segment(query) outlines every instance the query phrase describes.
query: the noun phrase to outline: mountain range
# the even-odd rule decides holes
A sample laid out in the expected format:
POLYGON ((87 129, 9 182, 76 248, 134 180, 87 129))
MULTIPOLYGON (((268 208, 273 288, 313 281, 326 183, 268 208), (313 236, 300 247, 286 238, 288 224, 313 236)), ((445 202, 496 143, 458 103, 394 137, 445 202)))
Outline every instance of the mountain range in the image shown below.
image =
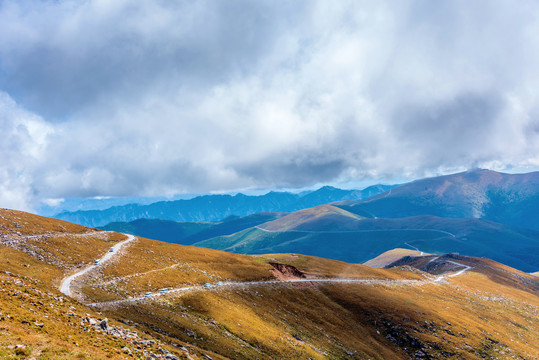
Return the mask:
MULTIPOLYGON (((435 254, 456 253, 472 256, 488 257, 524 271, 530 272, 539 270, 539 233, 538 229, 539 199, 539 173, 513 175, 478 169, 462 173, 419 180, 392 188, 385 192, 363 200, 338 201, 286 214, 260 214, 236 219, 232 222, 224 221, 215 223, 170 222, 159 220, 139 220, 129 223, 118 223, 107 225, 104 229, 121 231, 175 243, 188 244, 246 254, 255 254, 285 252, 300 253, 356 263, 362 263, 388 250, 399 247, 435 254), (188 233, 178 228, 192 229, 188 233)), ((346 191, 327 187, 307 195, 305 203, 316 203, 329 198, 333 199, 351 195, 346 191)))
POLYGON ((467 218, 444 218, 431 215, 422 215, 400 218, 365 218, 332 205, 322 205, 317 207, 292 213, 278 219, 226 236, 221 236, 199 242, 193 245, 245 254, 282 253, 298 253, 329 258, 355 263, 362 263, 388 250, 400 247, 414 249, 433 254, 448 253, 459 253, 472 256, 488 257, 524 271, 536 271, 539 267, 539 231, 531 229, 516 227, 481 219, 467 218))
POLYGON ((331 202, 345 200, 357 200, 364 199, 391 189, 393 185, 374 185, 361 190, 344 190, 328 186, 323 187, 315 191, 298 193, 282 192, 272 192, 259 196, 251 196, 242 194, 230 195, 205 195, 186 200, 164 201, 153 203, 148 205, 130 204, 122 206, 116 206, 103 210, 94 210, 67 212, 59 213, 55 218, 80 224, 85 226, 96 227, 104 226, 112 222, 128 222, 142 218, 192 222, 196 221, 220 221, 230 216, 245 216, 261 212, 290 212, 331 202))

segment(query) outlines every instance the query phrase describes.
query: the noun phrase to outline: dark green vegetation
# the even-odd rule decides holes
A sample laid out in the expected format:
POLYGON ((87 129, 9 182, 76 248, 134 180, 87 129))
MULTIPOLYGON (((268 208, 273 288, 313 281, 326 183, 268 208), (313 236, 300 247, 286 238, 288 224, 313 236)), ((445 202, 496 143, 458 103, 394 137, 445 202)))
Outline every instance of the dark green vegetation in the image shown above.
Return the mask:
POLYGON ((261 212, 289 212, 311 207, 335 201, 348 200, 358 200, 367 198, 393 188, 389 185, 375 185, 362 190, 343 190, 327 186, 314 191, 299 194, 286 192, 270 192, 261 196, 248 196, 240 193, 234 196, 226 195, 206 195, 187 200, 164 201, 146 205, 131 204, 123 206, 117 206, 104 210, 65 212, 57 215, 56 218, 92 227, 104 226, 112 222, 129 222, 137 219, 146 218, 179 221, 220 221, 225 218, 234 215, 239 217, 261 212))
POLYGON ((367 217, 390 218, 408 217, 419 215, 432 215, 441 217, 460 218, 480 218, 514 226, 531 228, 539 230, 539 171, 525 174, 506 174, 493 171, 479 169, 461 173, 419 180, 405 184, 363 201, 349 201, 337 203, 336 205, 353 213, 367 217))
POLYGON ((286 214, 284 213, 259 213, 243 217, 231 216, 220 222, 179 222, 167 220, 153 219, 140 219, 129 222, 121 222, 111 223, 101 228, 104 230, 122 232, 144 237, 178 244, 189 245, 199 241, 223 235, 229 235, 248 228, 270 221, 274 220, 286 214))
POLYGON ((399 247, 413 249, 417 248, 425 252, 436 254, 456 252, 472 256, 488 257, 524 271, 532 271, 539 268, 539 231, 515 227, 480 219, 471 219, 444 218, 427 215, 396 219, 379 219, 363 218, 331 205, 324 205, 315 208, 299 211, 251 229, 247 229, 231 236, 224 236, 200 242, 194 245, 246 254, 281 253, 291 252, 325 257, 355 263, 362 263, 388 250, 399 247))

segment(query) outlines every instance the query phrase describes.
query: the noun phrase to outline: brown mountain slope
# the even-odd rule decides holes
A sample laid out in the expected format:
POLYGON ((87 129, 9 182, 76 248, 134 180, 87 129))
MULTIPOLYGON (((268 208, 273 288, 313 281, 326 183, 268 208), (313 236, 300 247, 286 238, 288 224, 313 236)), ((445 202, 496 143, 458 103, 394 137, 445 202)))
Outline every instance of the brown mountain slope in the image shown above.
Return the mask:
POLYGON ((353 225, 354 221, 361 220, 362 217, 331 205, 321 205, 315 207, 294 212, 278 219, 262 224, 259 228, 270 231, 291 231, 289 230, 301 231, 324 230, 325 226, 329 226, 333 229, 339 226, 341 230, 346 230, 353 225))
MULTIPOLYGON (((8 286, 0 298, 4 320, 0 320, 0 358, 26 350, 37 358, 122 358, 124 345, 137 358, 164 358, 167 350, 179 358, 248 359, 358 359, 461 358, 468 359, 495 358, 533 358, 539 351, 537 316, 539 304, 535 278, 487 260, 471 269, 457 274, 464 265, 448 269, 449 273, 434 276, 408 265, 387 269, 377 269, 320 258, 290 254, 246 256, 143 239, 132 241, 106 261, 75 280, 73 288, 77 297, 89 307, 66 298, 55 291, 62 278, 86 266, 107 252, 111 245, 123 239, 122 235, 92 233, 82 238, 60 232, 39 239, 15 237, 2 230, 0 267, 17 276, 1 273, 1 280, 8 286), (86 318, 111 318, 110 325, 122 335, 97 330, 86 318), (129 332, 119 329, 119 321, 129 324, 129 332), (125 335, 137 328, 137 341, 125 335), (279 273, 284 275, 295 282, 278 281, 279 273), (165 287, 170 289, 161 295, 153 296, 165 287), (27 345, 25 349, 14 349, 15 344, 27 345)), ((456 258, 450 261, 465 263, 468 258, 456 258)), ((28 220, 29 227, 34 216, 25 215, 28 220)))

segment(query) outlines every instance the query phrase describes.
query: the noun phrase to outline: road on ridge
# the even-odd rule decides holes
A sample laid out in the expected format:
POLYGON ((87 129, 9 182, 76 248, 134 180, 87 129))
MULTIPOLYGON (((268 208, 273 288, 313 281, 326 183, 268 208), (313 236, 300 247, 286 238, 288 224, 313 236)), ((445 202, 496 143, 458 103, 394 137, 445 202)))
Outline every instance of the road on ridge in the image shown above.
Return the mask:
POLYGON ((380 229, 360 230, 362 229, 354 230, 299 230, 271 230, 263 228, 257 225, 253 227, 264 232, 271 233, 304 233, 315 234, 319 233, 321 234, 344 233, 358 233, 381 232, 400 232, 405 231, 428 232, 435 232, 444 234, 449 235, 456 238, 456 235, 444 230, 432 229, 425 228, 421 229, 380 229))
POLYGON ((123 234, 129 238, 112 246, 112 251, 109 250, 103 257, 98 260, 100 260, 98 265, 92 265, 82 270, 63 279, 61 283, 60 290, 65 295, 72 297, 71 286, 72 281, 76 278, 92 270, 108 260, 117 254, 122 246, 134 240, 135 240, 135 236, 127 234, 123 234))
POLYGON ((447 261, 465 268, 454 273, 439 275, 433 278, 422 280, 396 279, 394 280, 372 279, 296 279, 283 281, 279 280, 256 281, 248 282, 225 282, 219 285, 214 284, 209 286, 197 285, 171 289, 167 289, 164 293, 159 292, 151 293, 147 295, 112 301, 97 303, 91 303, 86 305, 95 307, 116 305, 147 300, 172 293, 186 293, 194 291, 201 291, 215 289, 235 287, 258 286, 283 285, 297 283, 341 283, 345 284, 382 285, 400 285, 419 286, 429 284, 440 283, 448 277, 455 277, 463 274, 473 267, 452 261, 447 261))

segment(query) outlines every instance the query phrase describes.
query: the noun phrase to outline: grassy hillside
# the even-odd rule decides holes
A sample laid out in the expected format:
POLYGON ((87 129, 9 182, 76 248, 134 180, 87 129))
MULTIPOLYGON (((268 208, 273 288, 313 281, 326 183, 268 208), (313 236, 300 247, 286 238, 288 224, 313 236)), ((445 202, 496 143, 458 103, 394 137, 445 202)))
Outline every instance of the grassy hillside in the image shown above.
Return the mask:
MULTIPOLYGON (((277 358, 350 359, 355 358, 398 359, 428 355, 436 358, 453 357, 475 359, 500 354, 529 356, 536 352, 533 320, 538 305, 536 282, 529 283, 531 276, 516 284, 491 280, 491 267, 486 266, 438 285, 406 286, 323 284, 311 283, 292 285, 217 287, 206 290, 189 291, 148 301, 121 303, 102 309, 117 316, 132 319, 149 330, 163 332, 165 336, 196 344, 214 354, 218 353, 231 358, 277 358), (508 328, 505 324, 509 320, 514 324, 523 324, 526 331, 516 325, 508 328)), ((240 261, 239 272, 231 273, 238 265, 223 262, 228 253, 211 252, 202 258, 202 249, 186 247, 181 258, 187 268, 204 270, 193 278, 179 278, 177 287, 196 283, 237 280, 263 280, 269 277, 270 263, 276 262, 293 266, 308 277, 342 277, 364 279, 422 279, 421 272, 411 272, 406 267, 385 270, 301 255, 287 254, 264 255, 240 261)), ((152 275, 132 268, 148 250, 162 262, 176 255, 170 252, 174 246, 141 239, 124 255, 130 260, 126 267, 107 266, 103 271, 101 293, 82 288, 83 292, 92 295, 92 301, 112 299, 109 291, 120 288, 124 293, 121 297, 171 285, 180 274, 165 268, 152 275), (116 281, 116 285, 109 288, 110 280, 116 281)), ((100 284, 99 279, 88 279, 94 288, 100 284)), ((518 276, 524 273, 502 267, 518 276)), ((239 260, 250 258, 237 255, 239 260)))
POLYGON ((189 244, 222 235, 229 235, 245 229, 259 225, 279 218, 287 214, 285 213, 276 213, 259 213, 250 215, 243 217, 230 217, 218 223, 214 223, 212 227, 206 229, 196 233, 188 237, 189 244))
POLYGON ((210 228, 215 224, 207 222, 180 222, 157 219, 139 219, 131 222, 113 222, 101 228, 104 230, 131 234, 137 236, 150 237, 153 239, 176 243, 185 244, 185 239, 192 235, 210 228))
POLYGON ((107 316, 61 294, 58 290, 61 278, 81 267, 87 266, 109 249, 111 245, 125 238, 122 234, 102 232, 61 221, 42 217, 18 211, 0 209, 0 359, 121 359, 144 358, 144 351, 159 352, 163 350, 178 353, 176 349, 148 334, 141 335, 136 327, 119 322, 109 317, 106 328, 99 326, 107 316), (151 341, 147 346, 137 348, 136 342, 151 341))
POLYGON ((355 263, 363 263, 391 249, 398 248, 418 249, 424 252, 436 254, 457 252, 465 255, 487 257, 525 271, 533 271, 539 268, 539 260, 535 254, 539 253, 539 231, 514 227, 479 219, 464 219, 442 218, 431 216, 420 216, 398 219, 376 219, 362 218, 341 209, 333 212, 334 206, 322 206, 290 214, 280 219, 228 236, 223 236, 196 243, 199 246, 246 254, 279 253, 294 252, 340 260, 355 263))
POLYGON ((361 220, 362 217, 331 205, 321 205, 310 209, 301 210, 287 215, 279 219, 265 223, 260 228, 270 231, 286 231, 295 230, 299 231, 304 230, 310 231, 317 230, 330 230, 338 228, 345 231, 355 224, 354 220, 361 220))
POLYGON ((157 219, 140 219, 129 222, 115 222, 102 227, 103 230, 111 231, 115 231, 172 243, 187 245, 200 241, 222 235, 227 235, 270 221, 274 220, 286 214, 284 213, 258 213, 244 217, 231 216, 219 222, 181 222, 157 219))
POLYGON ((165 358, 165 353, 180 359, 368 359, 453 358, 473 359, 513 357, 531 359, 539 350, 537 315, 539 307, 538 281, 535 277, 485 259, 451 258, 457 262, 473 264, 473 268, 458 276, 437 280, 434 276, 408 265, 385 269, 296 254, 277 254, 248 256, 139 238, 125 246, 108 261, 75 280, 74 286, 77 302, 56 291, 61 278, 82 268, 107 252, 111 244, 124 239, 123 235, 92 230, 16 212, 0 211, 5 220, 0 235, 0 283, 0 358, 81 359, 165 358), (149 291, 155 294, 162 288, 172 289, 167 294, 146 298, 140 296, 149 291), (318 279, 353 279, 357 282, 317 282, 318 279), (106 329, 100 328, 104 317, 108 319, 106 329), (303 280, 287 283, 283 278, 303 280))
POLYGON ((426 253, 414 250, 399 248, 389 250, 383 253, 372 259, 365 262, 364 265, 376 268, 383 268, 406 256, 410 257, 417 256, 427 256, 432 254, 426 254, 426 253))

